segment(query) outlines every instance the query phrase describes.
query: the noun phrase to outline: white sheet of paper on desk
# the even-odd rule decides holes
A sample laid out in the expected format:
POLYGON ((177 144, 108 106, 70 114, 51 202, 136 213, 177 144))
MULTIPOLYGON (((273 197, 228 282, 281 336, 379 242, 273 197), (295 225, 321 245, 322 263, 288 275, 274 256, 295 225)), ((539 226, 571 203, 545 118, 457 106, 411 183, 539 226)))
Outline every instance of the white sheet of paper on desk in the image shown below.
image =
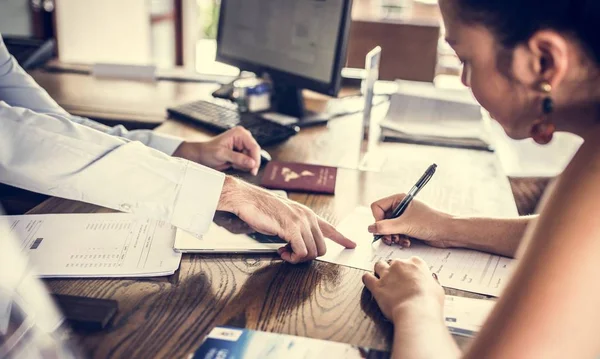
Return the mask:
POLYGON ((365 270, 372 271, 375 263, 380 260, 397 259, 407 259, 413 256, 421 257, 438 276, 440 282, 443 286, 487 295, 498 296, 508 279, 511 269, 512 259, 471 250, 463 249, 442 249, 415 242, 408 248, 402 248, 398 246, 389 246, 378 240, 372 245, 373 235, 367 232, 367 227, 374 222, 370 209, 363 207, 359 207, 353 212, 338 226, 338 230, 349 238, 357 243, 357 247, 353 249, 346 249, 332 241, 328 241, 327 253, 318 259, 323 261, 365 270))
POLYGON ((462 336, 472 337, 478 332, 491 312, 495 304, 495 301, 482 299, 477 299, 453 296, 446 295, 445 299, 444 308, 444 317, 446 325, 451 333, 462 336))
POLYGON ((20 241, 22 251, 28 255, 30 261, 41 277, 134 277, 157 276, 173 274, 179 266, 181 255, 173 250, 175 228, 166 222, 143 218, 128 214, 112 213, 108 214, 64 214, 5 216, 10 225, 9 229, 20 241))

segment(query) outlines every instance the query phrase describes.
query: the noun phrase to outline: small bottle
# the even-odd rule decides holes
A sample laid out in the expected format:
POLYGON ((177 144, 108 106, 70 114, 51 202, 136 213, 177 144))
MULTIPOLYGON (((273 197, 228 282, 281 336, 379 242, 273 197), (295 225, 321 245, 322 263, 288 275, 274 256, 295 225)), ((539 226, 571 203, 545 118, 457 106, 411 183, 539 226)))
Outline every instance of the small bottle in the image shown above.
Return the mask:
POLYGON ((244 84, 242 79, 240 80, 236 80, 233 84, 233 91, 232 96, 234 101, 238 106, 238 112, 248 112, 248 103, 247 88, 244 84))
POLYGON ((251 112, 258 112, 268 110, 270 107, 270 88, 269 84, 265 82, 260 83, 247 89, 247 100, 248 110, 251 112))
POLYGON ((255 78, 246 78, 237 80, 233 84, 234 88, 233 93, 233 98, 237 105, 240 112, 257 112, 266 110, 270 108, 270 87, 268 83, 263 80, 255 78))

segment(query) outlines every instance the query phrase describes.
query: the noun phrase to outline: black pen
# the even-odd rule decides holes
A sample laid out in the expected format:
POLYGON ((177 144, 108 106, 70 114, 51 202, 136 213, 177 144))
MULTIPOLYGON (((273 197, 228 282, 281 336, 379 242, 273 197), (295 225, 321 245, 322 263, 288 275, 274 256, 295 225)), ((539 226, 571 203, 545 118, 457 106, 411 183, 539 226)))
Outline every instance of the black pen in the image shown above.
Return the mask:
MULTIPOLYGON (((418 193, 429 181, 435 173, 437 166, 436 164, 432 164, 425 172, 417 182, 411 189, 403 200, 397 205, 389 219, 397 218, 402 215, 412 200, 418 193)), ((382 238, 384 235, 375 235, 374 238, 373 243, 382 238)))

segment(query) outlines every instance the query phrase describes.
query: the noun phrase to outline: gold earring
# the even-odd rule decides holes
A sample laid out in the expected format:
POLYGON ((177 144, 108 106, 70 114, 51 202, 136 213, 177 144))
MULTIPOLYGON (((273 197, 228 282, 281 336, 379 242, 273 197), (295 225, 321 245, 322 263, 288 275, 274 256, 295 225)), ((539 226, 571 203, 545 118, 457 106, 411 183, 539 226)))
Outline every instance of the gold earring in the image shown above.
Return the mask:
POLYGON ((552 87, 550 83, 546 82, 542 82, 540 85, 540 90, 545 93, 550 93, 552 91, 552 87))
POLYGON ((542 82, 540 85, 540 90, 545 93, 545 97, 542 100, 542 118, 534 122, 531 131, 531 137, 539 144, 546 144, 550 142, 556 129, 554 124, 550 122, 549 116, 554 110, 554 102, 550 95, 553 87, 547 82, 542 82))

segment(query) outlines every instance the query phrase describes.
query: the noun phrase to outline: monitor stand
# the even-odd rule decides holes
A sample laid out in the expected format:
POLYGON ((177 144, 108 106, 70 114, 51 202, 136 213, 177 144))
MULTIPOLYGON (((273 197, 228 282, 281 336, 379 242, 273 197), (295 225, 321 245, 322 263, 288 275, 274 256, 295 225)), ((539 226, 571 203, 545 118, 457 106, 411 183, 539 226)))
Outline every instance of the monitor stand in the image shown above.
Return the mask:
POLYGON ((275 83, 273 91, 271 110, 278 113, 296 118, 298 122, 292 123, 300 128, 323 124, 326 124, 331 118, 331 116, 325 113, 317 113, 310 111, 305 108, 304 101, 302 94, 302 89, 294 86, 289 86, 275 83))

